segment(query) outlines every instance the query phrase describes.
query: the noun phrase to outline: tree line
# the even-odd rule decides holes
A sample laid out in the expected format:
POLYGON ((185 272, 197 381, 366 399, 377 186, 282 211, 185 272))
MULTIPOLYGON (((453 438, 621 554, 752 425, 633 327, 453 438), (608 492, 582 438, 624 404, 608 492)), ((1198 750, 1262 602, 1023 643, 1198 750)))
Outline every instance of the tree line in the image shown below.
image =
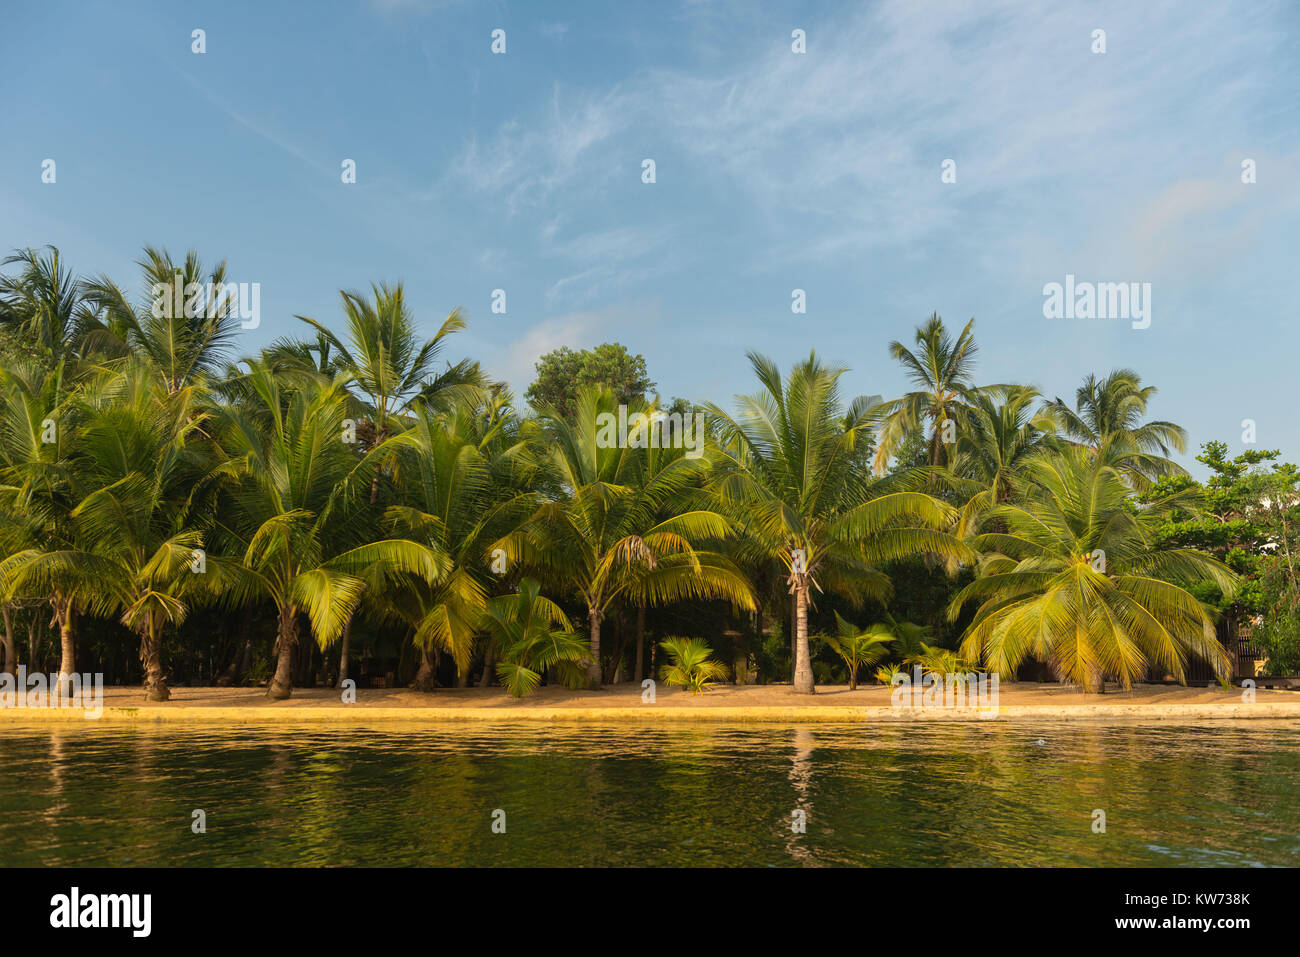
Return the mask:
POLYGON ((1146 416, 1154 390, 1128 369, 1085 378, 1071 404, 1020 384, 976 385, 973 320, 953 336, 936 314, 891 351, 914 385, 892 401, 842 394, 843 370, 811 354, 788 368, 751 352, 756 389, 726 405, 657 397, 643 360, 616 344, 543 356, 524 404, 472 360, 443 358, 466 318, 455 310, 425 339, 399 283, 340 293, 341 318, 300 317, 303 332, 237 358, 239 319, 231 303, 210 310, 148 296, 157 283, 222 283, 226 269, 147 247, 140 261, 145 295, 134 299, 108 277, 77 277, 53 248, 15 251, 0 278, 0 597, 4 669, 37 668, 56 647, 61 674, 87 654, 161 701, 171 680, 265 683, 270 698, 289 698, 295 685, 339 682, 372 663, 419 690, 473 679, 526 695, 544 682, 592 688, 653 672, 697 688, 712 680, 789 680, 800 694, 828 681, 856 681, 862 664, 918 660, 930 668, 981 668, 1011 678, 1031 665, 1088 691, 1165 675, 1184 681, 1195 662, 1226 679, 1232 666, 1216 628, 1224 616, 1251 621, 1265 605, 1284 619, 1297 591, 1290 563, 1294 467, 1262 468, 1274 451, 1237 465, 1235 499, 1193 480, 1170 456, 1186 449, 1184 429, 1146 416), (600 426, 623 405, 632 414, 703 413, 704 451, 608 441, 600 426), (1238 522, 1229 538, 1212 534, 1224 522, 1238 522))

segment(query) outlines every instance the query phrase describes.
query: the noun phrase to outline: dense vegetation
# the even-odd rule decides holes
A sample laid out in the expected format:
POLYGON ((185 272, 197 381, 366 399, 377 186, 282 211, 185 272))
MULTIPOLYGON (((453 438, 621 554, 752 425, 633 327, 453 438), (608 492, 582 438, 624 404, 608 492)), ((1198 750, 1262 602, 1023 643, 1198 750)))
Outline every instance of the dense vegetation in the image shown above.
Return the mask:
MULTIPOLYGON (((889 402, 840 394, 842 371, 811 355, 785 372, 767 357, 751 355, 757 390, 726 405, 678 400, 661 408, 643 359, 616 344, 543 356, 525 407, 473 361, 442 358, 466 320, 455 311, 425 340, 398 284, 342 294, 339 321, 303 317, 303 338, 281 338, 254 356, 233 355, 240 323, 229 304, 132 298, 107 277, 76 277, 52 248, 13 254, 0 281, 0 589, 4 669, 101 671, 163 700, 170 682, 266 684, 270 697, 352 676, 364 684, 498 684, 522 696, 545 682, 594 687, 654 675, 699 692, 714 681, 792 681, 795 691, 889 674, 900 665, 1040 672, 1092 691, 1153 677, 1231 673, 1222 630, 1252 624, 1277 667, 1296 668, 1300 594, 1293 563, 1297 470, 1264 451, 1225 461, 1226 446, 1211 442, 1201 458, 1216 476, 1203 487, 1169 458, 1186 445, 1182 428, 1146 417, 1153 390, 1128 369, 1086 379, 1071 404, 1019 384, 976 385, 973 322, 953 337, 936 315, 891 351, 916 389, 889 402), (705 431, 697 450, 601 437, 622 403, 631 416, 701 413, 705 431)), ((185 284, 222 281, 224 270, 148 248, 141 260, 145 293, 179 273, 185 284)), ((661 435, 681 439, 682 418, 671 418, 661 435)))

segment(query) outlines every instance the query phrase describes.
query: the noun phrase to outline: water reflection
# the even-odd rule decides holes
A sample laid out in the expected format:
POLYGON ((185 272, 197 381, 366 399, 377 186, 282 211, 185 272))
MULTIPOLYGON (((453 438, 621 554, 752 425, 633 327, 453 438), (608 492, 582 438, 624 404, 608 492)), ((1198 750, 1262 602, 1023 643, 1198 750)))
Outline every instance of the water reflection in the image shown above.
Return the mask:
POLYGON ((54 728, 0 733, 0 864, 6 865, 608 865, 1300 865, 1300 729, 1249 721, 1198 727, 982 724, 954 725, 630 728, 574 726, 334 729, 54 728), (201 807, 207 816, 207 834, 192 834, 191 814, 201 807), (1091 832, 1094 808, 1106 810, 1107 834, 1091 832), (506 811, 506 834, 491 831, 493 810, 506 811), (806 834, 790 828, 795 808, 807 812, 806 834))

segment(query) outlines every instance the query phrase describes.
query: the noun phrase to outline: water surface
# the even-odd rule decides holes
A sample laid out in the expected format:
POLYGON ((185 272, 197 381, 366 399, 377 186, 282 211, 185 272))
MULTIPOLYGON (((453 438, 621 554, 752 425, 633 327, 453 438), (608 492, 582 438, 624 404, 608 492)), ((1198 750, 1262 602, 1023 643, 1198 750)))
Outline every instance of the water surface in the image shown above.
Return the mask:
POLYGON ((673 727, 521 727, 199 729, 110 727, 21 730, 0 726, 0 865, 397 866, 454 865, 785 866, 1300 865, 1300 729, 1293 724, 1222 722, 1200 727, 1018 723, 998 721, 956 725, 673 727), (190 830, 195 808, 206 811, 206 834, 190 830), (806 812, 806 834, 792 832, 794 810, 806 812), (492 833, 493 811, 505 811, 505 834, 492 833), (1106 834, 1093 833, 1094 809, 1106 814, 1106 834))

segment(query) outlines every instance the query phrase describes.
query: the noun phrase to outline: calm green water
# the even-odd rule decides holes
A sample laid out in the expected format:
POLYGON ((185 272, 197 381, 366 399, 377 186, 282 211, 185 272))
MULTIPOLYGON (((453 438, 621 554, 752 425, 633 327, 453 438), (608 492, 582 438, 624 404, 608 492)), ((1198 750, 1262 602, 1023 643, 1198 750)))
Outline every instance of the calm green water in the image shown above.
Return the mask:
POLYGON ((361 730, 12 729, 0 727, 0 865, 911 865, 1300 865, 1300 728, 1246 721, 1202 727, 1099 726, 983 723, 953 726, 616 728, 361 730), (207 834, 191 833, 191 811, 206 810, 207 834), (1092 810, 1105 809, 1108 833, 1092 834, 1092 810), (791 833, 791 811, 807 812, 807 833, 791 833), (492 811, 505 810, 506 834, 492 833, 492 811))

